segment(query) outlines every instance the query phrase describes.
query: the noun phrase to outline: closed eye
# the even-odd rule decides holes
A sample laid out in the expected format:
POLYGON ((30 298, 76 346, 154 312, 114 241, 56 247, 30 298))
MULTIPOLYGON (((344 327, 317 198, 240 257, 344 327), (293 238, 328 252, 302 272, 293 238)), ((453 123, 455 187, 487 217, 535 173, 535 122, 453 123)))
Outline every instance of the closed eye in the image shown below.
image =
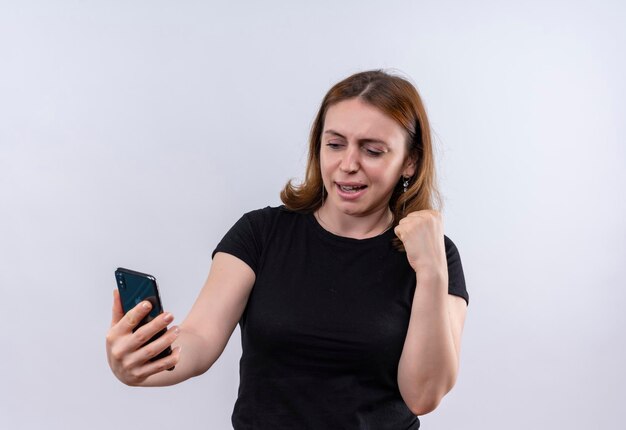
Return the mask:
POLYGON ((339 149, 344 146, 345 146, 344 144, 332 142, 328 142, 327 145, 329 148, 334 149, 339 149))
MULTIPOLYGON (((366 144, 362 145, 360 149, 369 157, 379 157, 389 151, 381 149, 366 144)), ((326 146, 333 150, 340 150, 346 147, 346 143, 339 142, 335 142, 331 141, 326 143, 326 146)))
POLYGON ((368 156, 373 157, 379 157, 389 151, 385 148, 380 145, 372 143, 366 143, 362 145, 362 149, 368 156))
POLYGON ((385 151, 375 150, 368 148, 364 148, 365 151, 369 156, 378 157, 385 153, 385 151))

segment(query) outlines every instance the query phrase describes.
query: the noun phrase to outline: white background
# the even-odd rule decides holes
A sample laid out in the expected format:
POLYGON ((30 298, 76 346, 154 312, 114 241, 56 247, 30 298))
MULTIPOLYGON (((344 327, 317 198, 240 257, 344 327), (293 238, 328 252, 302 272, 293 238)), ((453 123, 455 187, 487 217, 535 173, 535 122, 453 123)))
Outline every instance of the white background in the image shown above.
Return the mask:
POLYGON ((471 300, 463 340, 461 372, 456 386, 436 411, 421 418, 423 429, 623 429, 625 338, 626 224, 625 220, 626 8, 620 1, 335 1, 265 2, 136 1, 5 1, 0 4, 0 317, 0 420, 6 429, 228 429, 236 396, 241 339, 237 328, 222 358, 205 375, 170 388, 145 389, 128 387, 115 380, 106 363, 104 339, 109 322, 115 267, 124 266, 156 275, 164 303, 180 323, 188 311, 209 271, 211 252, 230 226, 246 211, 280 203, 278 193, 289 178, 303 178, 309 128, 323 96, 332 84, 355 72, 375 68, 395 69, 409 76, 422 94, 434 129, 446 233, 459 247, 471 300))

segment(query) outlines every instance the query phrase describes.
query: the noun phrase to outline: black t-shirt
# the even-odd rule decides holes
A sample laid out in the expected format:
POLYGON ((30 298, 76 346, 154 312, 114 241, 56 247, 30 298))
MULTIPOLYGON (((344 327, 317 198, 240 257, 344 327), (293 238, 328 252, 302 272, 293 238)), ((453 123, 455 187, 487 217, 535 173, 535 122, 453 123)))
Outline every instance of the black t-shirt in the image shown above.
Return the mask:
MULTIPOLYGON (((414 430, 419 428, 419 420, 408 408, 401 397, 397 382, 397 369, 407 331, 416 283, 415 272, 408 263, 406 254, 394 249, 391 241, 395 236, 392 228, 376 237, 361 240, 337 236, 321 227, 313 215, 293 212, 283 207, 268 207, 245 214, 227 233, 213 253, 224 252, 236 256, 250 266, 256 275, 256 281, 241 319, 242 355, 240 362, 240 385, 232 419, 234 430, 261 429, 296 429, 333 430, 337 429, 414 430)), ((459 253, 451 240, 444 236, 448 267, 449 293, 460 296, 469 302, 459 253)))

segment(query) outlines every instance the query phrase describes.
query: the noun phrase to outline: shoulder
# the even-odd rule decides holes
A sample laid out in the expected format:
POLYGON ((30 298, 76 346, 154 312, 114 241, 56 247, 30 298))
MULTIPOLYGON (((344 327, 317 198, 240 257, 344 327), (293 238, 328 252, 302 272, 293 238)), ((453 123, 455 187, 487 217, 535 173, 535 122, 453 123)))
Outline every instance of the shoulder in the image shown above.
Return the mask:
POLYGON ((247 212, 241 217, 251 228, 265 237, 279 230, 283 230, 289 226, 298 225, 304 218, 301 213, 289 210, 283 205, 278 206, 268 206, 247 212))
POLYGON ((277 220, 292 217, 298 213, 288 210, 284 205, 276 206, 275 207, 269 206, 247 212, 242 216, 247 219, 251 222, 255 224, 265 224, 274 222, 277 220))
POLYGON ((278 216, 283 213, 296 213, 287 209, 283 204, 279 206, 267 206, 263 208, 256 209, 245 213, 244 216, 256 219, 263 218, 269 218, 278 216))
POLYGON ((292 216, 292 212, 287 210, 281 206, 276 207, 266 206, 265 208, 257 209, 244 213, 240 218, 230 229, 224 236, 213 252, 212 256, 221 251, 234 255, 249 265, 256 274, 260 259, 269 243, 275 238, 280 231, 284 230, 284 225, 290 225, 285 221, 285 217, 292 216))

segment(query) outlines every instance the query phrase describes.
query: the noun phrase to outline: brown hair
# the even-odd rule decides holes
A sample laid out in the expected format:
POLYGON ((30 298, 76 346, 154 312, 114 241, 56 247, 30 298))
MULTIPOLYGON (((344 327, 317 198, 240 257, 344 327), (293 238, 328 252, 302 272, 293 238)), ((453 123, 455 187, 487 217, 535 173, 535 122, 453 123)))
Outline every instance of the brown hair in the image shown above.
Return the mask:
MULTIPOLYGON (((373 70, 354 74, 334 85, 325 96, 312 126, 309 139, 309 148, 305 179, 300 185, 293 185, 290 179, 280 194, 281 199, 287 208, 294 211, 308 213, 313 212, 320 207, 327 192, 324 188, 320 166, 320 155, 321 139, 326 113, 329 107, 339 102, 357 97, 375 107, 393 119, 406 130, 408 136, 407 145, 407 156, 412 156, 416 161, 416 171, 414 176, 410 178, 407 192, 403 193, 402 177, 398 182, 390 199, 389 206, 394 216, 394 228, 407 213, 427 209, 442 210, 442 199, 437 186, 433 148, 429 123, 424 105, 415 87, 406 79, 381 70, 373 70)), ((398 249, 403 250, 401 242, 395 237, 394 244, 398 249)))

